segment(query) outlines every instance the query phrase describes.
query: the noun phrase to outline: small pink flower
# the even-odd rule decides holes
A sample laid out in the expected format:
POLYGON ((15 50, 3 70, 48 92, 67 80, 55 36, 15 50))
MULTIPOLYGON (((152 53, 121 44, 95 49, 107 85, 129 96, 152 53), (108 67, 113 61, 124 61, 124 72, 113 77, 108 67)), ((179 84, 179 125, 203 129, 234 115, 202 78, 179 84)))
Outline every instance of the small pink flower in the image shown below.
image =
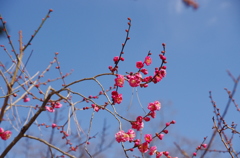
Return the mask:
POLYGON ((129 141, 129 135, 127 134, 123 131, 120 131, 115 134, 115 138, 118 143, 123 142, 129 141))
POLYGON ((143 81, 145 82, 149 82, 152 78, 152 76, 148 76, 144 78, 143 81))
POLYGON ((58 102, 56 102, 53 107, 56 108, 58 108, 63 107, 61 106, 63 105, 58 102))
POLYGON ((100 109, 101 108, 95 105, 96 104, 91 104, 92 108, 93 106, 94 111, 98 112, 100 109))
POLYGON ((122 57, 119 59, 122 61, 124 61, 124 58, 122 57))
POLYGON ((30 100, 30 98, 26 97, 23 99, 23 102, 29 102, 30 100))
POLYGON ((11 131, 6 131, 1 134, 1 138, 4 140, 6 140, 10 138, 12 133, 11 131))
POLYGON ((136 135, 134 131, 135 130, 129 129, 127 133, 129 136, 129 141, 133 141, 136 135))
POLYGON ((148 73, 148 70, 144 68, 140 70, 142 71, 141 72, 145 75, 149 74, 148 73))
POLYGON ((136 76, 128 76, 129 80, 129 83, 131 87, 138 87, 139 86, 141 82, 141 77, 140 79, 139 74, 134 75, 136 76))
POLYGON ((149 119, 151 118, 147 117, 142 118, 147 122, 151 120, 149 119))
POLYGON ((163 139, 164 135, 165 134, 158 134, 157 136, 161 141, 163 139))
POLYGON ((134 146, 138 146, 140 143, 140 139, 136 139, 135 141, 134 139, 134 146))
POLYGON ((149 143, 152 141, 152 135, 150 134, 146 134, 144 137, 145 141, 149 143))
POLYGON ((161 69, 160 72, 161 76, 164 77, 166 76, 166 70, 165 69, 161 69))
POLYGON ((144 65, 142 61, 138 61, 137 63, 136 61, 136 67, 139 69, 141 69, 144 65))
POLYGON ((202 144, 202 147, 207 148, 207 144, 202 144))
POLYGON ((117 75, 117 78, 115 78, 115 86, 123 87, 124 81, 124 76, 122 75, 117 75))
POLYGON ((150 147, 149 151, 150 149, 149 155, 154 155, 157 151, 157 147, 155 146, 154 146, 150 147))
POLYGON ((142 122, 134 121, 136 122, 131 122, 132 128, 137 130, 138 131, 139 131, 144 128, 144 123, 142 122))
POLYGON ((149 144, 147 143, 149 142, 144 142, 144 143, 139 145, 138 148, 140 152, 145 153, 148 151, 149 144))
POLYGON ((160 59, 165 60, 166 60, 166 57, 164 55, 160 54, 159 57, 160 55, 160 59))
POLYGON ((148 108, 150 111, 155 111, 155 110, 159 111, 161 108, 161 103, 158 101, 154 101, 156 102, 149 103, 148 108))
POLYGON ((153 118, 157 117, 156 116, 156 112, 154 111, 150 111, 149 115, 153 118))
POLYGON ((52 128, 55 128, 57 126, 54 122, 52 125, 52 128))
POLYGON ((4 132, 4 129, 2 128, 0 128, 0 138, 1 136, 4 132))
POLYGON ((163 152, 158 152, 157 150, 156 154, 156 158, 160 158, 163 154, 163 152))
POLYGON ((119 59, 118 55, 117 57, 116 55, 113 59, 114 62, 117 62, 119 59))
POLYGON ((163 77, 164 76, 158 74, 154 76, 153 81, 155 83, 157 83, 161 81, 163 77))
POLYGON ((164 151, 163 153, 166 157, 170 154, 169 153, 168 151, 164 151))
POLYGON ((144 63, 148 66, 152 63, 152 60, 150 56, 147 56, 145 59, 144 63))
POLYGON ((53 107, 45 106, 46 110, 50 112, 54 112, 55 111, 53 107))
POLYGON ((112 91, 112 96, 114 103, 120 104, 122 101, 122 94, 118 94, 118 92, 116 91, 112 91))

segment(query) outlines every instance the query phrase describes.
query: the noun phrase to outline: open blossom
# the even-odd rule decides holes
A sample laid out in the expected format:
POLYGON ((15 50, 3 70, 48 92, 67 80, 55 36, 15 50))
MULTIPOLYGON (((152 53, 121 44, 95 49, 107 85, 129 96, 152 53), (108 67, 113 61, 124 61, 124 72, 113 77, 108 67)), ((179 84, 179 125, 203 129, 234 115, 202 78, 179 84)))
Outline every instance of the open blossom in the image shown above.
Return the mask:
POLYGON ((144 129, 144 123, 143 122, 133 121, 135 122, 131 122, 132 128, 138 130, 136 131, 140 131, 143 127, 144 129))
POLYGON ((129 75, 128 77, 130 86, 133 87, 138 87, 140 85, 142 76, 140 75, 142 74, 138 73, 132 76, 129 75))
POLYGON ((115 86, 123 87, 124 81, 124 76, 122 75, 117 75, 117 78, 115 78, 115 86))
POLYGON ((9 139, 12 133, 11 131, 6 131, 4 132, 0 135, 3 140, 5 140, 9 139))
POLYGON ((133 141, 136 135, 134 131, 135 130, 129 129, 127 133, 129 137, 129 141, 133 141))
POLYGON ((114 103, 120 104, 122 101, 122 94, 118 94, 118 92, 116 91, 112 91, 112 96, 114 103))
POLYGON ((159 111, 161 108, 161 103, 158 101, 154 101, 156 102, 149 103, 148 108, 150 111, 155 111, 155 110, 159 111))
POLYGON ((148 115, 149 115, 153 118, 157 117, 156 116, 156 112, 154 111, 150 111, 148 115))
POLYGON ((147 56, 145 59, 144 63, 148 66, 152 63, 152 60, 150 56, 147 56))
POLYGON ((166 70, 165 69, 161 69, 160 72, 161 76, 165 77, 166 75, 166 70))
POLYGON ((156 70, 158 71, 155 71, 155 76, 153 80, 154 83, 156 83, 162 80, 162 78, 166 76, 166 70, 162 69, 160 71, 156 70))
POLYGON ((144 142, 144 143, 139 145, 138 148, 140 152, 145 153, 148 151, 149 144, 147 143, 149 142, 144 142))
POLYGON ((157 151, 157 147, 156 146, 151 146, 153 147, 150 147, 149 151, 150 149, 149 154, 150 155, 154 155, 157 151))
POLYGON ((141 69, 144 65, 142 61, 138 61, 137 63, 136 61, 136 67, 139 69, 141 69))
POLYGON ((146 134, 144 137, 145 141, 149 143, 152 141, 152 135, 150 134, 146 134))
POLYGON ((115 134, 115 138, 118 143, 123 142, 129 141, 129 135, 123 131, 122 130, 120 131, 115 134))

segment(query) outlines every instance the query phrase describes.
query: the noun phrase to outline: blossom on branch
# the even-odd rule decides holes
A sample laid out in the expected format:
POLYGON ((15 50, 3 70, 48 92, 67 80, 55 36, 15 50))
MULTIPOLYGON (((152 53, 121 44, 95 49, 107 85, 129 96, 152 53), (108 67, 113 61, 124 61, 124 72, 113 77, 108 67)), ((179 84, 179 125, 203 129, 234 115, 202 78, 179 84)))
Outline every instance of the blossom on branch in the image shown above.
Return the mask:
POLYGON ((117 78, 115 78, 115 86, 123 87, 124 81, 124 76, 122 75, 117 75, 117 78))

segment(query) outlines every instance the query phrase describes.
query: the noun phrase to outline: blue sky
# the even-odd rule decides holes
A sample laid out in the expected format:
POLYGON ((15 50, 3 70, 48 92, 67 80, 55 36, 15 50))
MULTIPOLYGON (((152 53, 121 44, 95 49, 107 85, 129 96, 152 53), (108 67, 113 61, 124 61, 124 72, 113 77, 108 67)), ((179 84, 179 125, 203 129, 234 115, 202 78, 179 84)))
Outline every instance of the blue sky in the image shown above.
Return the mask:
MULTIPOLYGON (((102 73, 108 72, 108 66, 113 65, 112 58, 118 55, 125 37, 128 17, 132 18, 132 26, 130 34, 131 39, 127 44, 124 55, 125 61, 120 63, 119 72, 136 71, 135 62, 144 59, 150 49, 153 59, 152 69, 160 63, 158 55, 162 49, 161 43, 166 43, 167 59, 167 77, 156 85, 151 85, 146 89, 137 89, 142 104, 146 106, 150 101, 161 100, 164 112, 161 113, 166 121, 176 120, 177 124, 169 130, 173 135, 172 141, 178 141, 178 136, 183 136, 200 143, 204 137, 212 135, 212 117, 214 116, 208 93, 211 90, 219 108, 223 110, 229 98, 223 88, 232 89, 233 83, 225 70, 229 70, 235 76, 240 75, 240 29, 240 2, 236 0, 229 1, 225 0, 199 1, 200 8, 196 10, 186 6, 179 0, 166 1, 156 0, 147 1, 139 0, 125 0, 79 1, 75 0, 71 1, 33 1, 27 0, 21 1, 2 2, 0 12, 7 22, 13 42, 17 47, 18 41, 18 31, 22 29, 25 43, 31 37, 50 7, 54 11, 30 46, 25 53, 26 57, 33 49, 33 54, 27 68, 32 75, 38 70, 43 70, 54 56, 54 52, 60 52, 59 59, 64 74, 74 68, 74 73, 66 79, 68 82, 102 73)), ((121 106, 123 113, 128 108, 132 95, 132 89, 127 85, 119 91, 124 94, 124 101, 121 106)), ((238 118, 238 114, 232 104, 226 120, 230 123, 238 118)), ((91 83, 75 88, 83 90, 86 95, 92 94, 95 89, 91 83)), ((140 109, 135 93, 131 108, 140 109)), ((103 83, 107 88, 114 78, 102 78, 103 83)), ((53 78, 57 73, 53 70, 48 77, 53 78)), ((116 129, 113 122, 109 121, 112 131, 116 129)), ((7 41, 1 37, 1 44, 7 45, 7 41)), ((240 102, 238 91, 235 96, 236 101, 240 102)), ((56 89, 61 87, 53 84, 56 89)), ((159 117, 158 122, 164 122, 159 117)), ((97 124, 94 128, 98 128, 97 124)))

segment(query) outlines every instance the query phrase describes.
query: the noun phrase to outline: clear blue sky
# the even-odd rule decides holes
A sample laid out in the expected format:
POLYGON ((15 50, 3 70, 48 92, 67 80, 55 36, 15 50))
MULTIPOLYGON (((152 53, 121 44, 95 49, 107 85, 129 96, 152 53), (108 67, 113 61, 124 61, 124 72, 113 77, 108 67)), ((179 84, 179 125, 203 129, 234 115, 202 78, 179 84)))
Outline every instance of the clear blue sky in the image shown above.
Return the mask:
MULTIPOLYGON (((7 22, 13 42, 17 47, 18 41, 18 31, 22 29, 25 43, 29 39, 39 25, 42 19, 50 8, 54 11, 28 49, 25 54, 35 50, 27 67, 32 76, 36 70, 43 70, 53 58, 55 52, 60 52, 59 59, 64 74, 74 68, 74 72, 67 80, 68 82, 102 73, 108 72, 108 66, 113 65, 112 58, 118 55, 125 37, 128 16, 132 19, 132 26, 130 34, 131 39, 127 44, 124 55, 125 61, 120 63, 120 74, 129 71, 136 71, 135 62, 144 59, 150 49, 154 57, 152 69, 159 64, 158 55, 162 49, 161 43, 166 43, 167 59, 167 76, 162 82, 155 85, 151 84, 147 89, 137 89, 142 103, 145 107, 149 102, 157 100, 162 101, 164 113, 161 113, 166 121, 176 120, 177 124, 169 130, 173 135, 170 144, 174 141, 178 141, 178 137, 183 136, 200 143, 205 136, 211 136, 213 111, 209 97, 209 90, 213 91, 213 97, 220 109, 225 107, 228 97, 223 88, 232 89, 233 83, 225 70, 229 70, 235 76, 240 75, 240 2, 236 0, 203 0, 198 2, 200 6, 198 10, 187 7, 179 0, 166 1, 158 0, 145 1, 141 0, 104 0, 98 1, 84 0, 62 1, 49 1, 45 0, 37 1, 27 0, 6 2, 1 1, 0 12, 7 22)), ((124 96, 124 102, 121 106, 125 106, 122 111, 126 110, 131 100, 132 89, 126 83, 126 88, 120 89, 124 96)), ((239 115, 232 105, 226 118, 229 123, 238 121, 239 115)), ((91 84, 89 88, 78 89, 88 95, 92 94, 93 89, 91 84)), ((139 106, 135 93, 131 109, 139 106)), ((112 82, 113 78, 107 79, 103 78, 103 84, 108 86, 108 82, 112 82)), ((7 41, 1 37, 0 44, 7 45, 7 41)), ((235 96, 236 101, 240 102, 239 91, 235 96)), ((109 120, 112 130, 116 129, 113 123, 109 120)), ((53 72, 49 77, 53 77, 58 73, 53 72)), ((158 118, 160 123, 164 121, 158 118)), ((196 146, 192 146, 193 152, 196 146)), ((1 54, 5 53, 0 49, 1 54)))

